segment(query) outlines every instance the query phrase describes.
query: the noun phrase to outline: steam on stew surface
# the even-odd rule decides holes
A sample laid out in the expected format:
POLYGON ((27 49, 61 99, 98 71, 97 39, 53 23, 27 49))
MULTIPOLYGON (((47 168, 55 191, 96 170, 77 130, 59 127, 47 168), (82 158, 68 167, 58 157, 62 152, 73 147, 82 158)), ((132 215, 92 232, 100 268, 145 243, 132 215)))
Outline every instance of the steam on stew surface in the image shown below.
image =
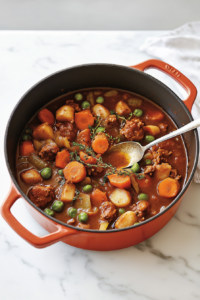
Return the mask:
POLYGON ((106 230, 123 228, 134 225, 154 216, 168 206, 181 190, 186 172, 186 155, 184 145, 180 136, 159 144, 147 150, 144 157, 140 162, 135 164, 129 169, 122 169, 127 163, 127 157, 121 153, 117 152, 112 155, 106 155, 109 148, 114 144, 124 141, 137 141, 144 145, 176 129, 174 123, 161 109, 151 102, 135 94, 120 90, 114 90, 103 88, 81 90, 75 93, 69 93, 51 102, 36 115, 32 119, 22 133, 17 152, 16 164, 17 178, 20 186, 34 204, 44 210, 45 213, 63 222, 80 228, 106 230))

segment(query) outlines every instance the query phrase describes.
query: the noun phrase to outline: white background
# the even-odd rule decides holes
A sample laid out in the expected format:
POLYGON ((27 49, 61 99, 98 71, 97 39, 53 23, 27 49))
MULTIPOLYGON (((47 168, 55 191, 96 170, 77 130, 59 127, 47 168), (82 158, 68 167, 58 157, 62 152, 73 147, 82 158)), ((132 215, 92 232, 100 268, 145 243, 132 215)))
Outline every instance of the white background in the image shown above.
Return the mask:
POLYGON ((109 0, 0 0, 0 29, 16 29, 25 30, 29 29, 52 30, 166 30, 173 29, 182 25, 187 22, 199 20, 200 16, 200 0, 109 0))

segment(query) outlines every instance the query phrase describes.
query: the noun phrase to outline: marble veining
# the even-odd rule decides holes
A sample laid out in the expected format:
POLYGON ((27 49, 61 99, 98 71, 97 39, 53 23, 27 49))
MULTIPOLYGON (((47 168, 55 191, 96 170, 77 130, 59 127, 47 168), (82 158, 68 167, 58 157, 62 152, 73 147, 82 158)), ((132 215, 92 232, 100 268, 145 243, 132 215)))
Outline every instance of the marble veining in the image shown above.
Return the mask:
MULTIPOLYGON (((177 213, 163 229, 150 239, 136 246, 121 250, 108 252, 88 251, 74 248, 60 242, 48 248, 39 250, 32 247, 23 240, 0 218, 0 298, 4 300, 33 300, 37 299, 60 300, 68 299, 81 300, 89 299, 120 300, 193 300, 200 299, 200 203, 199 198, 200 186, 192 183, 184 197, 183 201, 177 213)), ((25 31, 1 31, 0 36, 0 101, 1 105, 0 116, 1 127, 0 134, 2 142, 7 120, 14 106, 19 99, 33 84, 52 73, 70 66, 87 63, 105 62, 126 65, 134 65, 150 57, 139 50, 145 39, 150 36, 163 34, 162 32, 150 31, 146 32, 128 31, 100 31, 96 32, 82 31, 25 31)), ((12 212, 22 224, 35 234, 44 236, 47 232, 30 216, 21 200, 14 205, 12 212)), ((5 198, 10 185, 10 181, 4 160, 3 143, 1 142, 0 154, 1 160, 0 180, 1 184, 1 202, 5 198)), ((164 79, 175 92, 180 93, 175 84, 161 75, 160 79, 164 79)))

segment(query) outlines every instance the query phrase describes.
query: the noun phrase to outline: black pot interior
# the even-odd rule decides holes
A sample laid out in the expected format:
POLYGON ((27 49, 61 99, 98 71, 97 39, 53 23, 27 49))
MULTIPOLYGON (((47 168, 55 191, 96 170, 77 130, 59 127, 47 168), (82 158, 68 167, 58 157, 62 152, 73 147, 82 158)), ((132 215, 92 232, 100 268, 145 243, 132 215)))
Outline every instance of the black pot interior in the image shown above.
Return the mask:
MULTIPOLYGON (((90 65, 84 65, 71 68, 61 71, 46 78, 30 89, 21 99, 16 106, 10 118, 7 129, 5 139, 5 152, 8 168, 12 178, 21 193, 22 192, 15 180, 15 161, 17 144, 22 131, 32 116, 42 107, 50 101, 68 92, 80 89, 95 87, 111 87, 130 91, 144 96, 163 108, 171 117, 179 128, 192 120, 191 115, 182 101, 168 88, 158 80, 143 72, 128 67, 106 64, 92 64, 90 65)), ((186 184, 187 186, 192 178, 197 165, 198 155, 198 141, 197 130, 186 133, 183 135, 188 155, 188 172, 186 184)))

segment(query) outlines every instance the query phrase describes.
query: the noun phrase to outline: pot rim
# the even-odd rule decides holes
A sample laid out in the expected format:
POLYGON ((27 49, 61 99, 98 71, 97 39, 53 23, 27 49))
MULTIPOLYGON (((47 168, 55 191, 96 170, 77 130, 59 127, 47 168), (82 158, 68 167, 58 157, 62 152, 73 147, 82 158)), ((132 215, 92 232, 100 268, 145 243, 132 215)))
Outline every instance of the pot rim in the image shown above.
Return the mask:
POLYGON ((197 152, 191 173, 186 183, 183 187, 181 191, 178 195, 163 211, 148 219, 139 224, 124 228, 120 229, 113 229, 108 231, 104 231, 89 229, 85 229, 73 226, 58 220, 48 215, 42 210, 33 203, 22 190, 18 184, 10 168, 7 153, 6 143, 8 136, 8 130, 14 114, 17 108, 27 94, 41 83, 49 78, 58 74, 69 70, 74 69, 96 66, 101 66, 112 67, 116 68, 127 69, 132 72, 136 72, 137 73, 142 74, 166 89, 174 96, 186 113, 191 121, 194 120, 190 112, 184 103, 184 101, 179 98, 171 89, 162 82, 149 74, 142 71, 138 70, 133 67, 126 66, 114 64, 102 63, 91 63, 89 64, 85 64, 77 65, 60 70, 49 75, 45 77, 36 83, 24 93, 14 107, 8 120, 5 132, 4 139, 4 152, 6 163, 6 165, 12 181, 19 192, 24 199, 40 213, 51 220, 63 226, 68 227, 75 230, 80 231, 92 233, 101 233, 105 234, 112 233, 116 233, 122 231, 128 230, 144 225, 153 221, 161 216, 171 208, 183 195, 189 186, 193 178, 197 165, 198 161, 199 145, 198 132, 195 128, 194 132, 196 140, 196 145, 197 152))

